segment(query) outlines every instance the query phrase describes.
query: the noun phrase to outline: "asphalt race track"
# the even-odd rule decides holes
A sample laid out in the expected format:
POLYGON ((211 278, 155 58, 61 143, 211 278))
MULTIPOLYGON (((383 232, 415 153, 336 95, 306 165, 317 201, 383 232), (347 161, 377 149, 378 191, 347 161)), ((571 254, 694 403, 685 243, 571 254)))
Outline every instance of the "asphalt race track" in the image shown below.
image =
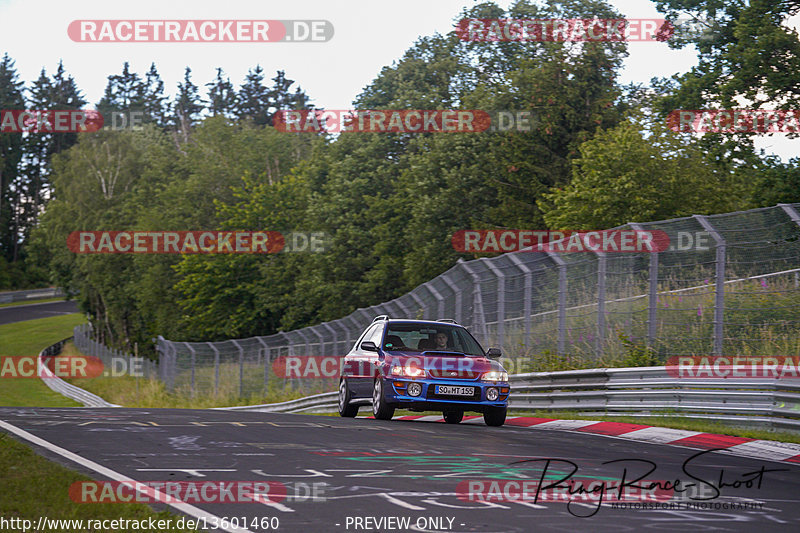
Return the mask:
POLYGON ((41 454, 98 480, 175 481, 266 481, 282 483, 288 496, 278 503, 195 503, 189 514, 207 513, 215 517, 277 518, 282 532, 404 531, 507 532, 554 531, 800 531, 800 465, 753 459, 672 446, 628 441, 611 437, 509 426, 490 428, 481 422, 456 424, 396 420, 388 422, 365 419, 211 410, 150 409, 20 408, 4 407, 0 409, 0 428, 31 444, 41 454), (673 509, 613 509, 608 501, 602 504, 518 501, 470 501, 456 496, 459 481, 539 480, 545 465, 548 473, 563 476, 570 468, 564 460, 572 461, 577 469, 571 479, 618 480, 625 473, 629 480, 650 470, 649 460, 656 469, 643 479, 690 482, 697 479, 694 496, 711 498, 711 486, 723 487, 719 496, 701 503, 707 508, 688 508, 686 502, 674 502, 673 509), (411 517, 411 527, 398 529, 401 517, 411 517), (559 459, 546 465, 543 459, 559 459), (373 522, 391 517, 392 522, 373 522))
POLYGON ((41 318, 46 318, 54 316, 74 313, 79 311, 76 301, 57 301, 59 302, 37 303, 5 307, 0 307, 0 325, 41 318))

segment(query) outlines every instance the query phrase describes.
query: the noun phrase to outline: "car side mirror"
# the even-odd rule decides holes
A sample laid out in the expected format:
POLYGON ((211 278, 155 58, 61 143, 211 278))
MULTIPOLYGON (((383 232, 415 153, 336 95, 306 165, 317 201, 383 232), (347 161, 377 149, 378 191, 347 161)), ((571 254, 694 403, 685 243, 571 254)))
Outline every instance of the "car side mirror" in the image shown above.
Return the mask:
POLYGON ((493 359, 498 359, 502 356, 501 351, 499 348, 489 348, 486 353, 486 357, 493 359))
POLYGON ((379 350, 373 341, 365 341, 361 343, 360 348, 363 350, 368 351, 372 351, 376 352, 379 350))

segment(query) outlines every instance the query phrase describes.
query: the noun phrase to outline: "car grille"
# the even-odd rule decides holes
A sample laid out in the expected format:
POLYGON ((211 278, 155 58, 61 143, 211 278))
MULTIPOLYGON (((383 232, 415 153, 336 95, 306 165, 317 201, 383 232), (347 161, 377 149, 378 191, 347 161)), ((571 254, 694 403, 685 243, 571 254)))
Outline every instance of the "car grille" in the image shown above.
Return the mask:
POLYGON ((429 399, 462 400, 467 401, 481 401, 481 389, 478 387, 476 387, 472 396, 448 395, 434 393, 436 385, 432 384, 428 386, 426 397, 429 399))
POLYGON ((429 369, 428 372, 432 378, 438 378, 454 379, 473 380, 477 379, 480 373, 479 372, 464 370, 451 370, 433 369, 429 369))

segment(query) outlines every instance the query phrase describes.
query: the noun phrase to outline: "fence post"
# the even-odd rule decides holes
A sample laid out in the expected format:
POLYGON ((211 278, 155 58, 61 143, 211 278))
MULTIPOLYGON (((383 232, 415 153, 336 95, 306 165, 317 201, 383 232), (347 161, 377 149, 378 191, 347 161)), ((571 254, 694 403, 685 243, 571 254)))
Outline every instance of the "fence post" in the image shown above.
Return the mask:
POLYGON ((310 330, 316 335, 319 340, 319 351, 318 355, 322 356, 326 355, 324 353, 324 340, 323 335, 315 329, 319 326, 310 326, 310 330))
POLYGON ((481 335, 481 339, 485 344, 488 340, 488 335, 486 327, 485 316, 483 310, 481 284, 480 278, 468 265, 461 257, 458 262, 469 275, 473 282, 473 322, 472 327, 481 335))
POLYGON ((241 345, 235 340, 230 341, 236 346, 239 352, 239 398, 243 397, 243 385, 244 363, 244 351, 241 345))
POLYGON ((258 336, 256 338, 262 346, 264 353, 264 394, 266 395, 268 391, 269 379, 270 350, 269 346, 266 342, 262 337, 258 336))
POLYGON ((214 353, 214 369, 215 375, 214 388, 214 392, 215 396, 218 395, 219 385, 219 352, 215 345, 211 342, 205 343, 211 348, 214 353))
POLYGON ((404 319, 405 318, 412 318, 412 315, 410 310, 399 298, 397 299, 396 300, 396 304, 402 311, 405 315, 404 319))
POLYGON ((605 252, 595 252, 598 259, 598 304, 597 335, 595 348, 596 356, 601 358, 604 352, 606 327, 605 317, 606 287, 607 257, 605 252))
POLYGON ((437 301, 437 317, 433 317, 435 319, 447 318, 444 315, 444 299, 440 293, 433 287, 430 281, 423 284, 423 285, 433 296, 437 301))
POLYGON ((187 342, 183 342, 191 353, 191 394, 193 399, 195 395, 195 376, 196 360, 196 356, 195 349, 187 342))
POLYGON ((441 278, 448 286, 452 290, 454 294, 455 302, 455 314, 454 318, 459 325, 462 321, 462 289, 457 286, 449 277, 448 273, 442 273, 441 278))
POLYGON ((710 233, 716 244, 715 275, 715 301, 714 324, 714 355, 721 356, 723 352, 724 312, 724 285, 725 279, 726 245, 725 240, 707 219, 702 215, 692 215, 697 219, 704 229, 710 233))
POLYGON ((544 252, 556 263, 559 272, 558 283, 558 334, 557 355, 565 355, 566 327, 566 298, 567 288, 566 265, 565 261, 555 253, 550 251, 544 252))
POLYGON ((480 261, 484 262, 488 269, 496 276, 498 285, 496 298, 497 304, 497 326, 496 331, 497 339, 497 343, 501 350, 504 348, 504 336, 505 314, 505 276, 499 268, 494 265, 492 261, 486 258, 481 258, 480 261))
MULTIPOLYGON (((430 319, 429 313, 429 309, 424 303, 421 298, 416 295, 413 290, 408 293, 415 302, 419 307, 423 314, 422 319, 430 319)), ((414 316, 409 318, 416 319, 418 312, 414 314, 414 316)))
POLYGON ((524 345, 526 349, 529 347, 531 323, 531 303, 532 281, 532 270, 518 257, 516 253, 511 253, 506 255, 524 274, 524 290, 523 294, 524 316, 524 345))
MULTIPOLYGON (((328 322, 323 322, 322 325, 331 335, 331 345, 332 351, 327 355, 332 355, 337 356, 337 345, 339 341, 336 340, 337 336, 336 332, 328 322)), ((321 354, 324 355, 326 354, 321 354)))
MULTIPOLYGON (((651 251, 649 255, 649 267, 648 280, 649 284, 648 291, 648 298, 647 345, 651 348, 655 347, 656 332, 657 326, 658 281, 659 269, 659 253, 655 251, 651 251)), ((640 223, 631 223, 629 224, 635 231, 646 231, 640 223)))

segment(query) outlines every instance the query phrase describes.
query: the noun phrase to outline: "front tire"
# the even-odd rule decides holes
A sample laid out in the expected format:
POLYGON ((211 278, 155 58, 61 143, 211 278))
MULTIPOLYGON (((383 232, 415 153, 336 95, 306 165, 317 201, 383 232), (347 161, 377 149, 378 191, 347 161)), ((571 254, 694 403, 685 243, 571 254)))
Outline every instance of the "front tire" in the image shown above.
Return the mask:
POLYGON ((390 420, 393 416, 395 409, 395 407, 388 405, 384 397, 382 380, 379 376, 375 381, 373 392, 373 414, 375 419, 384 420, 390 420))
POLYGON ((448 424, 456 424, 460 423, 463 419, 464 413, 463 411, 444 411, 443 414, 444 421, 448 424))
POLYGON ((356 405, 350 405, 351 394, 344 378, 340 382, 338 397, 338 410, 341 417, 348 417, 352 418, 357 415, 359 407, 356 405))
POLYGON ((484 413, 484 420, 487 426, 493 426, 498 427, 503 425, 505 421, 507 412, 507 407, 488 407, 484 413))

